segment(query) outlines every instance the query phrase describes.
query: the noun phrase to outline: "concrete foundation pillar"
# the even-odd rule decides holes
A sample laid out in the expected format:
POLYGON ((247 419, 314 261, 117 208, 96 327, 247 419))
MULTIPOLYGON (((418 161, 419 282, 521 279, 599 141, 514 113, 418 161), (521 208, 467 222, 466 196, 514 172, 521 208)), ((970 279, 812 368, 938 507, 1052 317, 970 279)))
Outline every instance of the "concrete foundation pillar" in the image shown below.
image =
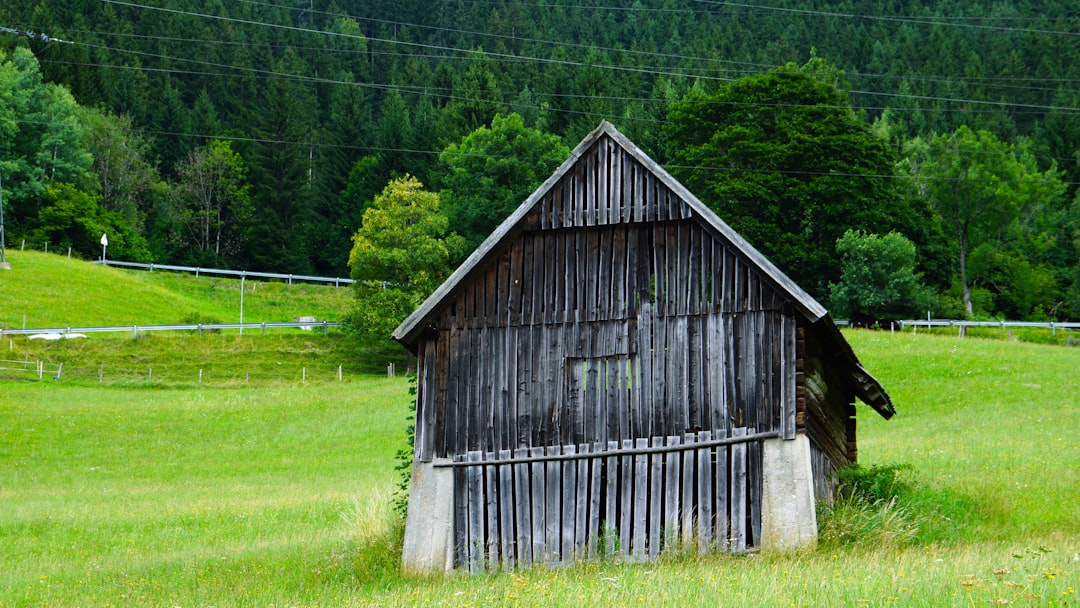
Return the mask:
POLYGON ((437 459, 433 462, 423 463, 414 461, 409 492, 408 510, 403 547, 402 564, 403 572, 419 574, 428 574, 450 572, 453 568, 454 543, 453 524, 454 486, 453 469, 449 467, 434 467, 435 463, 448 463, 449 459, 437 459))
POLYGON ((801 433, 792 440, 770 439, 763 441, 762 535, 761 542, 762 549, 790 551, 813 547, 817 539, 817 529, 809 437, 801 433))

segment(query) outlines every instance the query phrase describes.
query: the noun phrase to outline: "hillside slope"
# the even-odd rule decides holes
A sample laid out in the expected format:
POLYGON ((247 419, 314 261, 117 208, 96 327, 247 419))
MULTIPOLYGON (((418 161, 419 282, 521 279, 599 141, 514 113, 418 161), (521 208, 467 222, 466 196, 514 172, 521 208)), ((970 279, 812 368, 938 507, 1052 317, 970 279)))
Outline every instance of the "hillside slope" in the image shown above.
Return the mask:
MULTIPOLYGON (((6 256, 13 269, 0 272, 0 328, 175 324, 180 323, 230 323, 240 321, 240 281, 213 277, 195 277, 187 274, 125 270, 100 266, 62 256, 35 252, 8 251, 6 256)), ((288 322, 300 316, 313 316, 320 320, 340 320, 349 309, 353 295, 350 289, 308 284, 292 284, 246 280, 244 297, 244 322, 288 322)))

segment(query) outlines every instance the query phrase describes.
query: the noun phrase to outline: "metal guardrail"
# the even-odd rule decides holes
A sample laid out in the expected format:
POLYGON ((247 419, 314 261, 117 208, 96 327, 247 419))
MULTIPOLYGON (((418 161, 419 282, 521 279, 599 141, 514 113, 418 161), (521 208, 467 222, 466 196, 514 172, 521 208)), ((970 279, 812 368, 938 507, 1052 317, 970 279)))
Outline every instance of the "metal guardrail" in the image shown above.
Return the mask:
POLYGON ((195 267, 161 264, 150 264, 109 260, 95 260, 90 263, 101 265, 145 269, 151 272, 155 270, 163 270, 194 273, 197 277, 201 274, 240 277, 245 277, 279 279, 285 280, 290 284, 295 281, 326 283, 331 283, 336 286, 354 284, 355 280, 347 278, 275 273, 195 267))
POLYGON ((324 335, 330 327, 338 327, 346 324, 341 322, 319 321, 300 321, 296 322, 238 323, 213 324, 147 325, 84 327, 42 328, 7 329, 0 328, 0 337, 16 335, 56 334, 62 338, 71 334, 108 333, 129 332, 136 336, 141 332, 168 331, 196 331, 201 335, 203 331, 230 329, 260 329, 264 336, 267 328, 306 328, 311 329, 322 328, 324 335))
POLYGON ((977 321, 955 320, 901 320, 897 322, 901 328, 936 327, 952 327, 961 328, 978 327, 999 328, 1003 329, 1010 328, 1038 328, 1049 329, 1055 334, 1057 329, 1080 330, 1080 322, 1034 322, 1012 321, 977 321))

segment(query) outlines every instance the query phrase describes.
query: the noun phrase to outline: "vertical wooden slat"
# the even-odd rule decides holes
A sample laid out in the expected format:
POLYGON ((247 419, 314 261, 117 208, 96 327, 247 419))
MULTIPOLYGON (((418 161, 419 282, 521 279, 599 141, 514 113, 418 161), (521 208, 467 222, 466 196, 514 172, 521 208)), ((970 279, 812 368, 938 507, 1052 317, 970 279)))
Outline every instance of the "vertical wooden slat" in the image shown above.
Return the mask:
MULTIPOLYGON (((699 553, 703 554, 710 549, 713 541, 715 497, 713 492, 715 475, 712 455, 715 448, 701 447, 697 450, 696 468, 697 476, 697 506, 696 533, 699 553)), ((712 438, 712 431, 703 431, 698 434, 698 444, 710 442, 712 438)))
MULTIPOLYGON (((689 550, 693 547, 695 535, 696 491, 697 470, 696 461, 697 451, 693 449, 687 449, 682 452, 682 483, 681 518, 680 529, 682 534, 681 545, 683 550, 689 550)), ((691 445, 696 443, 696 434, 690 433, 684 436, 684 445, 691 445)))
MULTIPOLYGON (((602 482, 605 459, 598 454, 603 451, 604 445, 600 443, 594 443, 592 449, 593 457, 588 460, 589 472, 589 500, 588 531, 587 535, 588 551, 587 555, 591 559, 595 556, 599 548, 600 536, 602 482)), ((610 478, 616 478, 613 466, 608 466, 607 471, 609 477, 608 482, 609 492, 612 485, 610 478)), ((607 519, 608 523, 614 521, 614 515, 607 519)), ((608 551, 605 546, 606 555, 612 555, 613 551, 608 551)), ((606 460, 609 464, 615 462, 614 458, 606 460)))
MULTIPOLYGON (((681 507, 682 489, 680 484, 682 459, 680 451, 670 451, 665 453, 665 487, 664 491, 665 505, 663 522, 665 533, 663 543, 665 548, 674 548, 680 537, 680 520, 679 515, 681 507)), ((681 437, 677 436, 668 436, 666 440, 668 446, 679 446, 682 442, 681 437)))
MULTIPOLYGON (((514 468, 512 464, 499 464, 498 469, 498 488, 499 522, 501 553, 501 563, 504 569, 514 569, 518 562, 516 558, 517 542, 517 533, 515 523, 515 506, 517 502, 515 498, 514 468)), ((500 450, 497 458, 504 463, 511 458, 512 452, 508 450, 500 450)))
POLYGON ((796 428, 796 364, 797 360, 795 330, 795 320, 793 316, 783 315, 782 319, 783 329, 782 370, 783 393, 781 411, 781 432, 783 439, 790 440, 795 438, 796 428))
MULTIPOLYGON (((484 549, 486 542, 484 527, 483 466, 476 465, 466 467, 468 514, 467 552, 468 568, 470 573, 478 573, 484 570, 484 549)), ((481 459, 481 453, 477 451, 471 451, 466 454, 467 463, 478 463, 481 459)))
MULTIPOLYGON (((735 443, 731 448, 731 509, 731 550, 735 552, 744 552, 747 546, 747 513, 746 509, 748 500, 747 473, 747 448, 745 443, 735 443)), ((747 430, 743 427, 733 428, 733 437, 740 437, 745 436, 747 430)))
MULTIPOLYGON (((546 470, 544 462, 535 462, 531 462, 531 499, 532 557, 533 563, 540 564, 545 563, 549 560, 547 533, 547 515, 546 470)), ((530 449, 529 453, 531 457, 543 456, 545 452, 543 447, 535 447, 530 449)))
MULTIPOLYGON (((649 453, 649 497, 648 528, 648 555, 654 557, 659 554, 662 544, 661 532, 662 530, 664 498, 664 454, 660 452, 649 453)), ((659 447, 663 445, 663 437, 651 437, 651 443, 653 447, 659 447)))
MULTIPOLYGON (((455 566, 467 566, 469 562, 468 557, 469 532, 468 483, 465 467, 454 467, 454 483, 455 487, 454 498, 454 560, 455 566)), ((465 461, 465 454, 455 454, 452 458, 453 462, 460 463, 465 461)))
MULTIPOLYGON (((761 524, 762 478, 761 443, 758 439, 747 444, 747 457, 748 463, 747 467, 750 519, 748 546, 760 546, 761 524)), ((749 429, 749 433, 761 432, 757 429, 749 429)))
MULTIPOLYGON (((634 499, 635 481, 634 456, 624 455, 619 458, 619 488, 620 492, 619 511, 619 527, 621 552, 625 555, 630 555, 632 546, 631 540, 634 529, 634 499)), ((634 445, 634 441, 628 439, 621 442, 622 450, 630 450, 634 445)))
MULTIPOLYGON (((632 555, 639 558, 645 556, 646 547, 645 543, 647 530, 649 478, 648 463, 648 456, 642 452, 634 457, 634 505, 633 528, 632 555)), ((635 439, 634 445, 639 451, 649 446, 649 439, 635 439)))
MULTIPOLYGON (((530 468, 530 464, 526 462, 518 462, 513 465, 514 473, 514 504, 516 515, 516 523, 514 539, 516 547, 516 554, 520 564, 526 568, 533 563, 532 550, 532 510, 530 468)), ((523 459, 529 455, 529 450, 525 448, 514 449, 514 459, 523 459)))
MULTIPOLYGON (((562 466, 558 460, 549 460, 546 464, 547 481, 546 486, 547 495, 546 518, 547 562, 552 563, 558 563, 562 561, 563 557, 561 528, 563 524, 562 517, 563 510, 562 497, 562 466)), ((556 446, 549 446, 546 453, 550 456, 556 456, 560 454, 560 448, 556 446)))
MULTIPOLYGON (((589 492, 590 480, 589 464, 596 458, 582 458, 572 463, 576 468, 576 487, 575 491, 576 503, 574 529, 574 560, 580 560, 587 556, 587 544, 589 537, 589 526, 592 503, 591 496, 589 492)), ((590 454, 590 444, 583 444, 577 447, 580 454, 590 454)))
MULTIPOLYGON (((722 549, 728 552, 731 548, 730 515, 731 491, 729 483, 729 459, 730 447, 722 445, 715 448, 715 458, 714 491, 715 501, 714 516, 716 521, 714 538, 720 543, 722 549)), ((722 439, 728 436, 725 430, 713 431, 713 439, 722 439)))
MULTIPOLYGON (((484 511, 486 517, 485 542, 487 569, 496 570, 500 563, 500 555, 504 549, 505 545, 501 543, 502 532, 500 528, 498 467, 494 465, 485 465, 483 469, 485 502, 484 511)), ((489 452, 483 455, 486 462, 494 462, 496 454, 489 452)))
MULTIPOLYGON (((621 459, 616 456, 606 456, 606 478, 604 532, 605 545, 603 550, 606 556, 614 556, 616 549, 616 543, 619 539, 618 531, 623 529, 622 513, 619 508, 621 492, 620 482, 624 478, 620 465, 621 459)), ((606 443, 608 453, 613 453, 619 449, 619 442, 610 441, 606 443)))
MULTIPOLYGON (((571 563, 577 556, 576 534, 578 515, 578 491, 577 472, 578 460, 564 460, 561 464, 561 481, 562 491, 561 522, 560 561, 564 563, 571 563)), ((567 445, 562 448, 563 455, 576 455, 578 449, 573 445, 567 445)))

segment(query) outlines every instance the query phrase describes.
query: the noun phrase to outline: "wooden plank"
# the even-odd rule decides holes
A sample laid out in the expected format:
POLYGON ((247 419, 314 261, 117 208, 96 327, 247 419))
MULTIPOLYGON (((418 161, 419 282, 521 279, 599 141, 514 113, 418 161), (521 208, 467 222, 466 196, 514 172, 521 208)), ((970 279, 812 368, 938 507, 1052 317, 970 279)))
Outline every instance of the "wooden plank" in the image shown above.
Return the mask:
MULTIPOLYGON (((730 446, 719 446, 715 449, 714 490, 715 501, 714 515, 716 523, 714 537, 724 551, 730 551, 732 539, 730 527, 731 490, 729 483, 729 466, 730 446)), ((722 439, 728 436, 727 431, 723 430, 713 431, 713 439, 722 439)))
MULTIPOLYGON (((561 481, 562 488, 560 562, 565 563, 570 563, 576 559, 577 553, 576 535, 579 509, 578 500, 578 464, 585 460, 566 460, 562 462, 561 481)), ((562 448, 563 454, 574 456, 577 452, 577 448, 573 445, 567 445, 562 448)))
MULTIPOLYGON (((483 466, 485 503, 484 508, 486 519, 485 545, 486 553, 485 561, 487 569, 496 570, 500 563, 504 545, 501 541, 499 499, 498 467, 494 465, 483 466)), ((484 453, 484 461, 491 462, 496 459, 496 453, 484 453)))
MULTIPOLYGON (((589 491, 590 481, 590 473, 589 469, 590 463, 596 460, 595 458, 583 458, 575 461, 576 471, 576 485, 575 494, 576 500, 573 543, 575 561, 579 561, 587 556, 587 544, 589 540, 589 529, 590 517, 593 507, 592 498, 589 491)), ((590 444, 583 444, 577 447, 579 454, 590 454, 590 444)), ((599 497, 597 497, 597 520, 598 516, 599 497)))
POLYGON ((783 439, 790 440, 795 438, 796 428, 796 397, 795 393, 797 376, 796 365, 797 358, 795 336, 795 318, 790 315, 783 315, 782 321, 783 325, 782 368, 782 379, 783 387, 781 401, 781 435, 783 439))
POLYGON ((690 381, 689 374, 689 367, 690 363, 688 349, 689 344, 688 327, 688 319, 685 315, 671 318, 672 323, 673 335, 668 337, 669 351, 669 359, 672 364, 672 373, 669 377, 669 382, 672 389, 672 398, 670 404, 673 416, 671 432, 681 434, 688 428, 689 420, 689 402, 688 389, 690 381))
MULTIPOLYGON (((697 498, 696 537, 699 554, 704 554, 710 549, 713 541, 714 519, 713 514, 715 506, 713 450, 707 447, 697 449, 696 467, 697 483, 697 498)), ((708 442, 712 440, 712 431, 700 431, 697 438, 698 443, 708 442)))
MULTIPOLYGON (((634 456, 625 455, 620 458, 619 467, 619 489, 620 493, 619 510, 619 526, 620 552, 624 555, 630 555, 632 547, 631 541, 634 530, 634 491, 635 487, 634 464, 634 456)), ((621 443, 621 447, 625 450, 633 448, 634 440, 624 439, 621 443)))
MULTIPOLYGON (((510 464, 500 464, 498 468, 498 492, 500 544, 501 549, 500 562, 504 569, 511 570, 516 566, 517 537, 515 523, 515 509, 516 501, 514 495, 515 486, 514 479, 514 467, 510 464)), ((505 461, 511 458, 512 454, 511 450, 500 450, 497 457, 501 461, 505 461)))
MULTIPOLYGON (((649 478, 648 469, 648 454, 639 454, 634 457, 634 502, 632 555, 642 559, 646 553, 646 536, 647 530, 649 478)), ((640 449, 649 447, 649 439, 635 439, 634 446, 640 449)))
POLYGON ((597 143, 596 181, 595 186, 597 194, 597 225, 605 225, 609 224, 610 197, 608 191, 610 177, 609 172, 610 145, 611 140, 607 138, 600 138, 597 143))
MULTIPOLYGON (((483 466, 477 466, 465 467, 467 484, 468 506, 467 560, 468 566, 468 571, 475 574, 484 571, 484 549, 486 542, 484 527, 484 508, 485 504, 483 492, 483 466)), ((466 454, 466 462, 477 463, 482 459, 482 454, 478 451, 471 451, 466 454)))
MULTIPOLYGON (((590 560, 596 557, 601 537, 601 508, 602 484, 605 460, 597 454, 603 450, 603 443, 594 443, 592 447, 593 458, 588 459, 589 473, 589 502, 587 544, 587 555, 590 560)), ((607 469, 609 478, 616 479, 614 468, 610 467, 607 469)), ((608 478, 608 489, 613 488, 612 480, 608 478)), ((608 551, 605 546, 606 555, 612 555, 614 551, 608 551)), ((616 459, 606 459, 608 463, 614 463, 616 459)), ((614 522, 614 513, 607 521, 614 522)), ((604 535, 614 540, 614 534, 604 535)))
POLYGON ((607 319, 626 319, 628 311, 632 308, 628 303, 627 280, 628 265, 627 252, 627 231, 625 225, 613 226, 612 276, 611 299, 607 319))
MULTIPOLYGON (((680 481, 682 474, 682 454, 678 451, 664 453, 665 461, 665 486, 664 490, 665 504, 663 524, 665 533, 663 541, 664 547, 673 549, 677 546, 680 536, 680 518, 682 491, 680 481)), ((679 446, 683 442, 680 436, 668 436, 666 441, 668 446, 679 446)))
MULTIPOLYGON (((738 553, 744 552, 747 547, 747 503, 748 499, 747 458, 747 448, 745 443, 738 443, 731 446, 731 515, 731 550, 738 553)), ((738 427, 733 429, 733 437, 746 436, 746 427, 738 427)))
MULTIPOLYGON (((466 467, 454 467, 454 483, 455 487, 454 496, 454 566, 467 566, 469 562, 468 556, 469 534, 468 484, 466 467)), ((465 461, 465 454, 456 454, 451 457, 454 462, 460 463, 465 461)))
MULTIPOLYGON (((605 509, 603 538, 604 544, 603 553, 607 556, 615 556, 620 532, 623 528, 622 524, 622 514, 619 508, 620 485, 623 475, 620 465, 621 459, 615 456, 605 457, 606 468, 605 509)), ((619 449, 619 443, 615 441, 606 442, 608 452, 614 452, 619 449)), ((621 545, 625 547, 629 545, 621 545)))
MULTIPOLYGON (((563 524, 562 517, 562 467, 559 461, 552 460, 546 463, 546 488, 547 494, 546 521, 547 559, 548 563, 560 563, 563 557, 561 528, 563 524)), ((547 456, 558 456, 561 449, 557 446, 550 446, 546 448, 547 456)))
POLYGON ((583 281, 586 289, 584 302, 583 319, 594 322, 598 317, 598 288, 608 288, 599 282, 600 260, 600 232, 596 230, 589 230, 586 235, 586 249, 584 256, 586 265, 583 275, 583 281))
POLYGON ((438 332, 437 362, 435 376, 436 374, 435 399, 433 417, 434 426, 432 432, 432 458, 437 454, 443 456, 448 453, 444 442, 447 411, 446 405, 448 389, 449 347, 449 329, 443 329, 438 332))
MULTIPOLYGON (((664 463, 665 453, 651 453, 649 457, 649 478, 648 551, 650 558, 658 555, 661 549, 663 540, 661 536, 663 518, 664 496, 664 463)), ((654 448, 663 446, 663 437, 651 437, 651 444, 654 448)))
POLYGON ((612 280, 613 250, 613 235, 610 228, 598 230, 597 273, 597 284, 596 315, 593 319, 603 321, 612 317, 611 310, 613 286, 612 280))
POLYGON ((438 340, 428 338, 423 343, 423 348, 418 358, 417 407, 414 446, 414 458, 421 462, 431 462, 434 446, 434 435, 436 410, 435 398, 439 372, 437 347, 438 340))
MULTIPOLYGON (((532 559, 534 564, 542 564, 548 562, 547 517, 546 468, 544 462, 532 462, 531 467, 531 501, 532 559)), ((534 457, 543 456, 545 452, 544 447, 534 447, 529 450, 529 456, 534 457)))
MULTIPOLYGON (((697 450, 687 449, 682 452, 682 475, 681 480, 682 484, 681 517, 680 529, 682 534, 681 541, 681 548, 686 551, 694 547, 695 531, 695 516, 697 512, 696 491, 697 468, 696 464, 697 450)), ((683 439, 684 445, 695 443, 696 433, 687 433, 683 439)))
MULTIPOLYGON (((762 481, 762 445, 760 440, 751 442, 746 445, 748 456, 748 478, 750 521, 749 537, 747 542, 748 546, 756 547, 760 545, 761 527, 762 481)), ((757 429, 749 429, 750 434, 757 432, 757 429)))
MULTIPOLYGON (((516 548, 516 554, 519 564, 527 568, 533 563, 532 552, 532 512, 530 467, 529 463, 520 462, 513 465, 514 475, 514 504, 516 519, 515 518, 514 541, 516 548)), ((518 448, 513 451, 515 460, 529 456, 529 450, 525 448, 518 448)))
POLYGON ((588 226, 595 226, 597 222, 597 189, 596 185, 597 163, 597 157, 595 150, 582 157, 585 168, 586 224, 588 226))

